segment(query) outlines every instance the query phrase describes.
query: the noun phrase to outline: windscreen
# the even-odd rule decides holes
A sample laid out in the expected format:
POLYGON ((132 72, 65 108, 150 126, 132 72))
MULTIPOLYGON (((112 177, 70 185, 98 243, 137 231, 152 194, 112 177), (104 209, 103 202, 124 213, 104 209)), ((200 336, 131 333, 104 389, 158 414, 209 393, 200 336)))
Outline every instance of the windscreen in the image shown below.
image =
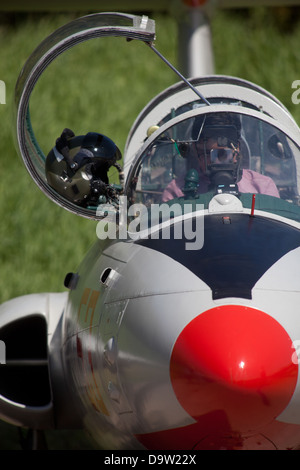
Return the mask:
POLYGON ((139 203, 149 207, 153 204, 189 199, 208 200, 219 192, 232 192, 244 201, 248 200, 246 195, 258 194, 266 197, 261 198, 262 209, 266 209, 270 206, 272 211, 279 213, 282 207, 288 207, 285 211, 293 213, 290 217, 298 220, 299 214, 298 206, 299 202, 297 171, 300 159, 299 149, 293 141, 279 129, 268 122, 255 116, 233 112, 212 112, 204 114, 194 115, 175 124, 162 133, 156 132, 157 136, 141 155, 128 185, 128 199, 130 204, 139 203))

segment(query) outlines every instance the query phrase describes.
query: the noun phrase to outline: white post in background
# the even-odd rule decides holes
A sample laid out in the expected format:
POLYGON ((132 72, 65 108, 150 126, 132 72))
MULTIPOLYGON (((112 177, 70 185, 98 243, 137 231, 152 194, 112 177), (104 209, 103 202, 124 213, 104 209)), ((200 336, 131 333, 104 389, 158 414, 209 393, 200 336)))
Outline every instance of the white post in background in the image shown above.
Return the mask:
POLYGON ((178 66, 181 73, 188 78, 192 78, 201 76, 214 74, 214 57, 210 24, 209 17, 209 12, 203 7, 190 7, 186 6, 181 9, 182 14, 178 16, 178 66))

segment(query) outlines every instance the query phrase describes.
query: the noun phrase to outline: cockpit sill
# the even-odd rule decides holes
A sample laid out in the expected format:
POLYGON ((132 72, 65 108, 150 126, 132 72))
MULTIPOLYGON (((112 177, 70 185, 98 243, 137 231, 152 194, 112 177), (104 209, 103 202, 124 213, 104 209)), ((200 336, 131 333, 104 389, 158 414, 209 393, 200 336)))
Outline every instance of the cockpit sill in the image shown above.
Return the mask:
POLYGON ((110 205, 100 205, 97 210, 97 215, 103 217, 97 224, 96 232, 99 239, 124 240, 130 240, 135 241, 146 238, 157 239, 168 239, 173 238, 186 240, 185 246, 186 250, 198 250, 202 248, 204 243, 204 232, 205 216, 214 215, 219 215, 223 224, 231 224, 230 215, 235 213, 243 214, 249 217, 249 227, 253 218, 257 217, 274 220, 291 226, 300 229, 300 207, 275 197, 259 194, 243 194, 235 195, 227 193, 218 194, 208 193, 200 194, 194 199, 177 198, 171 201, 159 204, 152 204, 149 208, 142 204, 128 205, 127 196, 120 196, 120 209, 110 205))

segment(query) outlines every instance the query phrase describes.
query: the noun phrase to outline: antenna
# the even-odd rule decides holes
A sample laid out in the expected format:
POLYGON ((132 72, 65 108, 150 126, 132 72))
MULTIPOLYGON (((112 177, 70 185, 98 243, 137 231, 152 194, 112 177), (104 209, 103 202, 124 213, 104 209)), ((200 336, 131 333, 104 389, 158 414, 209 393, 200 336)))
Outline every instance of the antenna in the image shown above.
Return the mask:
POLYGON ((197 94, 197 95, 206 105, 210 106, 210 104, 202 94, 185 78, 169 61, 154 47, 152 43, 145 43, 166 63, 190 88, 191 88, 193 92, 197 94))

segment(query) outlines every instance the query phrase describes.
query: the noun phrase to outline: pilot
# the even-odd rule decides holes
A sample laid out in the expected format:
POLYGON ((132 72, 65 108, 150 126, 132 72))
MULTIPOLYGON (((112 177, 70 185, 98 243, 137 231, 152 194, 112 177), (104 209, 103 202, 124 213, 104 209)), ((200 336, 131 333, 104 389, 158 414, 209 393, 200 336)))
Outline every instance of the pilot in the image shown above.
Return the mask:
MULTIPOLYGON (((275 183, 272 179, 266 176, 249 169, 242 168, 241 133, 241 124, 239 116, 234 113, 216 113, 199 117, 195 119, 192 131, 192 141, 188 147, 183 149, 182 156, 186 152, 187 163, 188 168, 196 168, 199 174, 199 183, 198 192, 203 193, 214 190, 218 192, 223 191, 235 192, 228 188, 236 187, 236 192, 249 193, 259 193, 279 197, 279 193, 275 183)), ((185 184, 184 176, 173 179, 163 192, 162 199, 164 202, 178 197, 182 197, 185 184)))
POLYGON ((46 177, 49 185, 61 195, 70 201, 81 206, 91 206, 98 205, 99 197, 104 196, 108 199, 114 197, 114 188, 109 184, 108 173, 109 169, 113 166, 118 170, 119 174, 120 183, 123 183, 123 174, 121 166, 116 161, 121 159, 121 152, 111 139, 101 134, 90 132, 85 135, 76 136, 71 130, 66 128, 57 140, 55 145, 49 153, 46 159, 46 177))

